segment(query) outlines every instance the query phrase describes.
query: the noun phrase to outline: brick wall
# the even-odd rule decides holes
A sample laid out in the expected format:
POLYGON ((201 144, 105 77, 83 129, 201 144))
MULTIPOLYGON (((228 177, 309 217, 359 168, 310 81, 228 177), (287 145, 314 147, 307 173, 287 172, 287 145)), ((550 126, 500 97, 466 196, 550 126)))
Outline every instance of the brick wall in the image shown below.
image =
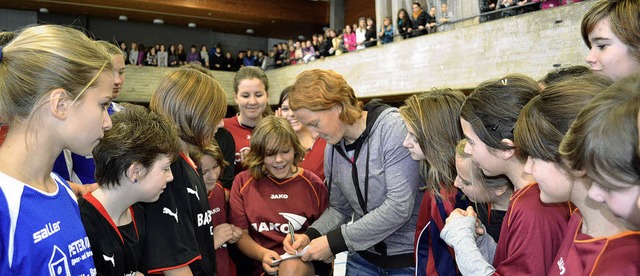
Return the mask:
MULTIPOLYGON (((270 103, 276 103, 281 90, 295 81, 295 77, 302 71, 315 68, 332 69, 345 76, 359 97, 372 97, 414 93, 429 90, 434 87, 447 87, 463 89, 474 88, 478 83, 491 78, 497 78, 509 73, 522 73, 538 79, 543 76, 556 65, 583 65, 587 49, 582 41, 579 29, 581 18, 594 1, 584 2, 489 22, 473 26, 397 42, 302 65, 298 65, 267 71, 271 84, 270 103)), ((120 100, 148 101, 157 81, 161 77, 162 69, 145 67, 126 67, 126 82, 120 100)), ((227 93, 229 102, 233 104, 232 73, 213 71, 227 93)))

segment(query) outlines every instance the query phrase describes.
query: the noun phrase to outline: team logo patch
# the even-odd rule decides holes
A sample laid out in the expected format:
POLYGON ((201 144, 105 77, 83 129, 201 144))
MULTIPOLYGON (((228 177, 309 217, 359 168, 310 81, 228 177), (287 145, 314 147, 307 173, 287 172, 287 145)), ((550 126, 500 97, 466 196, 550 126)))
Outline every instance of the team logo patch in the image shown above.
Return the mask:
POLYGON ((197 191, 197 187, 196 186, 194 191, 193 189, 187 187, 186 189, 189 194, 192 194, 196 196, 199 202, 199 199, 200 201, 199 196, 197 191))
POLYGON ((53 252, 50 259, 49 264, 49 269, 50 275, 61 276, 71 276, 67 257, 61 249, 54 244, 53 252))
POLYGON ((178 211, 176 207, 176 211, 174 212, 168 208, 166 207, 164 207, 163 210, 163 214, 166 214, 172 216, 176 221, 177 224, 178 222, 178 214, 177 216, 178 211))
POLYGON ((113 255, 110 257, 106 255, 103 254, 103 258, 105 261, 106 262, 111 262, 113 267, 115 267, 115 259, 114 261, 115 254, 111 254, 113 255))

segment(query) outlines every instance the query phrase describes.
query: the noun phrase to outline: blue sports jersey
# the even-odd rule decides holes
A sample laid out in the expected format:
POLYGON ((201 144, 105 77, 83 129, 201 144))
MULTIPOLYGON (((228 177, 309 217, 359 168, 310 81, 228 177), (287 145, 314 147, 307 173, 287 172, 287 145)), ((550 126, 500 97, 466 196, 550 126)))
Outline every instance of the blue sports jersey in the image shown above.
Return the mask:
POLYGON ((80 218, 79 210, 75 197, 67 183, 52 172, 51 176, 58 186, 58 191, 51 193, 45 193, 35 189, 5 174, 0 173, 0 275, 62 275, 67 276, 74 275, 96 275, 90 244, 80 218))

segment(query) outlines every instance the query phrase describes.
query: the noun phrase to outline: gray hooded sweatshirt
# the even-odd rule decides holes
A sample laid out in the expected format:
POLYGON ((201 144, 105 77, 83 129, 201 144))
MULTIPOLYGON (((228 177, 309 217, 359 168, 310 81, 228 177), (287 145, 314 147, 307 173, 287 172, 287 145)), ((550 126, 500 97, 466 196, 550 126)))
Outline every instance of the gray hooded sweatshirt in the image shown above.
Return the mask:
MULTIPOLYGON (((419 163, 412 159, 408 151, 402 145, 407 133, 406 127, 397 109, 373 100, 364 107, 368 113, 365 131, 357 141, 347 147, 343 139, 338 145, 327 145, 325 152, 325 173, 330 193, 329 208, 306 230, 310 240, 326 234, 331 249, 334 254, 347 250, 351 252, 359 251, 369 256, 381 256, 377 260, 393 259, 391 256, 413 254, 415 230, 418 211, 422 195, 419 191, 420 180, 419 175, 419 163), (349 155, 348 151, 355 146, 355 150, 349 155), (354 221, 348 225, 353 215, 354 221), (361 207, 366 206, 366 211, 361 207), (380 247, 381 242, 385 243, 380 247)), ((385 261, 375 264, 382 267, 398 267, 385 261)))

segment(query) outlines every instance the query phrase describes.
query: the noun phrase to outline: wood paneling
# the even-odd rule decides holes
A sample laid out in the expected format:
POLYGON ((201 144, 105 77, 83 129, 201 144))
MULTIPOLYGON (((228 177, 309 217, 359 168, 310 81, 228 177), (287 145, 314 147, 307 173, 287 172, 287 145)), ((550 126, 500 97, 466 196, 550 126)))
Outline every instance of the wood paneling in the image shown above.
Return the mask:
POLYGON ((319 32, 329 23, 329 3, 325 1, 293 0, 246 0, 242 1, 230 0, 114 0, 107 1, 101 0, 21 0, 19 1, 0 1, 0 8, 4 8, 36 11, 40 8, 47 8, 50 13, 81 15, 91 17, 117 18, 121 15, 127 16, 130 21, 151 22, 155 19, 162 19, 165 23, 185 26, 190 22, 196 23, 199 28, 208 28, 217 32, 245 34, 247 28, 253 29, 256 36, 283 38, 295 37, 300 34, 306 35, 319 32))
POLYGON ((345 0, 345 24, 357 24, 358 19, 361 17, 370 17, 375 18, 375 0, 345 0))

